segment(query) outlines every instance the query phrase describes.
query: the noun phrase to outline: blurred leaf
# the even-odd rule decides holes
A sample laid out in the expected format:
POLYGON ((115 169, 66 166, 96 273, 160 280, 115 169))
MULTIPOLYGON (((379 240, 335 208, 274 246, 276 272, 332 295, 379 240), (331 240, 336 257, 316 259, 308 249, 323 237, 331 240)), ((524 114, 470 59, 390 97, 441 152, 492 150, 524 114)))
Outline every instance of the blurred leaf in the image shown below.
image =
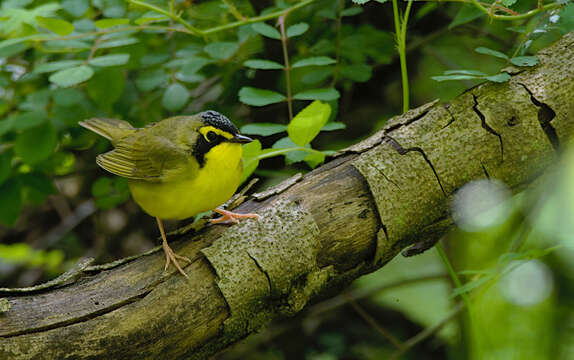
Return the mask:
POLYGON ((257 167, 259 163, 258 157, 261 152, 261 144, 258 139, 251 142, 242 146, 243 152, 243 173, 241 182, 244 182, 253 172, 257 167))
POLYGON ((32 111, 28 112, 25 112, 12 116, 13 125, 13 129, 18 130, 25 130, 36 126, 41 124, 47 119, 47 115, 45 111, 32 111))
POLYGON ((189 99, 190 95, 188 89, 184 86, 178 83, 172 83, 166 90, 162 98, 162 103, 165 108, 171 111, 175 111, 181 109, 186 104, 189 99))
POLYGON ((49 77, 49 80, 59 86, 66 87, 72 86, 83 82, 89 79, 93 76, 94 72, 92 68, 88 66, 84 65, 79 66, 60 70, 49 77))
POLYGON ((484 47, 479 47, 474 50, 478 53, 479 53, 488 55, 507 60, 508 58, 508 56, 501 52, 491 49, 484 47))
POLYGON ((237 52, 239 48, 239 44, 234 42, 214 42, 210 43, 204 47, 205 52, 212 58, 221 60, 230 58, 237 52))
POLYGON ((253 124, 248 124, 241 127, 241 133, 243 134, 256 135, 267 136, 279 133, 286 131, 287 126, 282 124, 268 123, 251 123, 253 124))
POLYGON ((341 12, 341 16, 345 17, 349 17, 357 15, 362 13, 363 12, 363 8, 359 7, 352 7, 350 8, 345 9, 341 12))
POLYGON ((444 72, 444 73, 448 75, 455 74, 471 75, 482 76, 486 76, 487 74, 481 71, 475 70, 467 70, 461 69, 459 70, 448 70, 444 72))
POLYGON ((287 133, 292 141, 299 146, 304 146, 310 143, 319 133, 321 129, 327 122, 331 113, 331 108, 329 104, 318 101, 314 101, 298 113, 291 121, 287 127, 287 133))
POLYGON ((105 67, 118 66, 126 64, 129 60, 130 56, 129 54, 114 54, 110 55, 106 55, 93 58, 89 61, 89 64, 94 66, 105 67))
POLYGON ((92 184, 92 194, 95 199, 96 206, 101 209, 109 209, 117 206, 125 202, 129 199, 130 195, 127 181, 125 178, 117 177, 110 178, 108 177, 100 177, 92 184))
POLYGON ((283 69, 283 65, 279 63, 272 61, 268 60, 256 59, 252 59, 254 60, 249 60, 244 62, 243 65, 249 68, 256 69, 261 69, 265 70, 272 69, 283 69))
POLYGON ((24 131, 17 136, 14 145, 14 152, 25 162, 31 165, 36 164, 50 156, 56 147, 58 140, 58 134, 53 125, 48 122, 24 131))
POLYGON ((310 71, 304 75, 303 76, 301 80, 303 83, 311 85, 316 84, 323 81, 333 74, 333 70, 332 66, 327 68, 318 68, 314 70, 310 71))
POLYGON ((286 31, 286 36, 289 38, 299 36, 306 32, 309 28, 309 25, 306 23, 299 23, 288 27, 286 31))
POLYGON ((115 18, 111 19, 104 19, 93 22, 95 26, 101 29, 113 27, 115 26, 129 24, 130 20, 126 18, 115 18))
POLYGON ((539 59, 535 56, 517 56, 519 57, 514 57, 510 59, 511 63, 517 66, 528 66, 528 67, 537 65, 539 61, 539 59))
POLYGON ((450 24, 449 23, 448 29, 450 30, 457 26, 467 23, 476 19, 481 16, 486 15, 482 11, 473 5, 469 4, 463 4, 459 9, 458 13, 450 24))
POLYGON ((45 47, 51 51, 56 52, 67 52, 74 51, 78 52, 83 50, 87 50, 91 48, 90 44, 84 41, 80 40, 75 40, 51 40, 44 43, 45 47))
POLYGON ((264 89, 260 89, 251 87, 242 87, 239 92, 239 98, 242 103, 253 106, 263 106, 284 101, 287 98, 283 95, 274 91, 264 89))
POLYGON ((139 90, 148 92, 167 83, 169 79, 168 75, 161 69, 154 69, 156 70, 140 72, 137 75, 135 82, 136 85, 139 90))
POLYGON ((281 39, 281 35, 279 31, 275 28, 274 27, 262 22, 252 24, 252 29, 256 32, 266 37, 274 39, 279 40, 281 39))
POLYGON ((15 179, 11 179, 0 185, 0 202, 3 206, 0 206, 0 223, 7 225, 14 225, 18 219, 20 213, 21 205, 21 190, 20 185, 15 179))
POLYGON ((507 73, 500 73, 495 75, 484 77, 488 80, 493 82, 502 83, 507 81, 510 80, 511 76, 507 73))
POLYGON ((336 63, 337 62, 333 59, 329 57, 325 56, 316 56, 318 57, 313 57, 302 59, 300 60, 295 62, 292 66, 292 68, 297 68, 309 66, 321 66, 328 65, 336 63))
POLYGON ((83 62, 79 60, 62 60, 60 61, 50 62, 48 63, 40 64, 34 67, 33 73, 43 73, 52 72, 76 66, 82 64, 83 62))
POLYGON ((312 168, 314 168, 324 162, 326 155, 322 153, 316 152, 312 152, 305 156, 304 161, 312 168))
POLYGON ((354 64, 350 65, 346 65, 341 67, 340 71, 342 76, 351 80, 355 82, 364 82, 368 81, 371 77, 372 73, 371 71, 371 67, 365 64, 354 64))
POLYGON ((22 188, 23 200, 30 204, 41 204, 46 200, 47 196, 56 193, 56 189, 51 179, 47 175, 39 173, 29 173, 18 176, 18 180, 22 188))
MULTIPOLYGON (((24 43, 16 43, 16 44, 5 46, 0 47, 0 59, 10 57, 18 54, 25 51, 30 46, 24 43)), ((4 42, 0 42, 1 45, 4 42)))
POLYGON ((81 102, 85 99, 83 92, 75 88, 58 88, 53 91, 52 96, 55 104, 61 106, 71 106, 81 102))
POLYGON ((82 17, 89 8, 90 7, 89 0, 63 0, 61 5, 63 6, 61 7, 71 15, 75 17, 82 17))
POLYGON ((503 0, 501 1, 504 6, 509 7, 515 4, 518 0, 503 0))
POLYGON ((11 166, 12 156, 5 152, 4 153, 0 153, 0 185, 4 183, 9 177, 11 173, 11 166))
POLYGON ((67 21, 61 19, 53 18, 49 18, 40 16, 36 16, 36 19, 41 26, 59 35, 64 36, 68 35, 73 32, 74 28, 72 24, 67 21))
POLYGON ((451 295, 452 298, 469 292, 477 288, 492 279, 492 276, 487 275, 479 278, 475 280, 472 280, 466 283, 462 286, 454 289, 451 295))
POLYGON ((333 131, 343 129, 347 128, 346 127, 346 125, 344 123, 340 122, 332 122, 325 124, 321 130, 322 131, 333 131))
POLYGON ((117 68, 106 68, 99 71, 87 84, 86 89, 89 96, 95 102, 102 107, 106 107, 118 101, 124 91, 125 85, 125 80, 123 72, 117 68))
POLYGON ((12 130, 14 125, 13 117, 10 117, 0 120, 0 135, 2 135, 12 130))
POLYGON ((299 100, 318 100, 329 101, 338 99, 340 95, 338 91, 334 88, 323 88, 319 89, 314 89, 303 91, 294 95, 293 98, 299 100))
POLYGON ((359 5, 363 5, 369 2, 371 0, 352 0, 352 2, 359 5))
POLYGON ((129 37, 127 38, 114 39, 110 40, 101 42, 99 46, 100 49, 112 48, 130 45, 140 42, 137 38, 133 38, 129 37))
MULTIPOLYGON (((285 154, 285 161, 287 165, 303 161, 309 152, 305 151, 296 150, 290 151, 285 154)), ((284 149, 297 148, 298 146, 288 137, 284 137, 275 142, 272 146, 272 149, 284 149)), ((304 148, 311 148, 308 144, 304 148)))

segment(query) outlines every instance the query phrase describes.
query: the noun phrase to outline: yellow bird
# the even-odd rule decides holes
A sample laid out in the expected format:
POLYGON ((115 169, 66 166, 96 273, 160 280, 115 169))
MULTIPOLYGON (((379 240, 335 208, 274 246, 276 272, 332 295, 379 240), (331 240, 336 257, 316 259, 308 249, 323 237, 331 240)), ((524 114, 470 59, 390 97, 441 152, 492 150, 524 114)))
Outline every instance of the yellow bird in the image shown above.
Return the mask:
POLYGON ((211 223, 231 222, 236 223, 238 218, 258 218, 258 214, 240 214, 216 208, 231 197, 238 188, 242 174, 242 144, 253 140, 248 137, 240 134, 236 126, 226 117, 215 111, 207 111, 191 116, 178 116, 165 119, 144 128, 134 128, 128 122, 114 119, 94 118, 79 122, 80 125, 110 140, 114 146, 113 150, 97 156, 96 161, 99 166, 113 174, 127 178, 132 197, 147 213, 156 218, 163 241, 162 245, 166 256, 165 272, 171 261, 181 274, 187 277, 177 260, 184 260, 190 262, 188 258, 178 255, 169 247, 161 219, 184 219, 212 209, 223 216, 211 223))

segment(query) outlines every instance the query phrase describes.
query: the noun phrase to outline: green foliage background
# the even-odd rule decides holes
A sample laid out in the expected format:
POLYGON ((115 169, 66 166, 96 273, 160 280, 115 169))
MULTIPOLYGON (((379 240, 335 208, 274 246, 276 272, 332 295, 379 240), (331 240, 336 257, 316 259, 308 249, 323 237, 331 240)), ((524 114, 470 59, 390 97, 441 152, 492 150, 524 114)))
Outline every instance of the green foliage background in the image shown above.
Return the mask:
MULTIPOLYGON (((574 29, 574 5, 568 1, 503 0, 494 2, 424 2, 316 0, 291 1, 87 0, 3 0, 0 6, 0 282, 6 286, 27 286, 53 277, 87 254, 103 262, 148 250, 156 243, 156 224, 130 200, 126 182, 99 169, 94 162, 95 155, 109 149, 110 143, 78 127, 78 121, 94 116, 120 118, 140 127, 166 117, 214 109, 230 117, 245 133, 259 138, 244 148, 245 179, 254 175, 264 180, 257 185, 262 188, 320 165, 331 152, 356 142, 379 129, 390 116, 439 97, 445 102, 481 81, 507 82, 506 65, 535 66, 535 52, 574 29)), ((439 249, 415 258, 398 258, 380 271, 358 281, 351 293, 368 291, 372 294, 320 316, 311 311, 257 336, 221 358, 310 359, 382 359, 393 354, 407 358, 467 358, 527 359, 572 358, 574 334, 565 320, 573 316, 571 294, 574 257, 568 248, 571 238, 557 235, 572 230, 567 220, 555 225, 552 213, 571 214, 571 208, 557 201, 537 205, 539 219, 532 223, 525 214, 542 195, 537 191, 508 199, 509 209, 504 222, 448 236, 446 254, 439 249), (533 259, 542 273, 548 269, 553 290, 540 302, 526 306, 505 294, 503 280, 515 267, 533 259), (446 319, 453 320, 411 349, 406 340, 446 319), (460 298, 465 310, 451 314, 460 298)), ((565 169, 549 181, 567 182, 572 173, 567 162, 557 167, 565 169)), ((571 193, 566 185, 545 196, 554 199, 571 193)), ((526 293, 529 283, 518 288, 526 293)))

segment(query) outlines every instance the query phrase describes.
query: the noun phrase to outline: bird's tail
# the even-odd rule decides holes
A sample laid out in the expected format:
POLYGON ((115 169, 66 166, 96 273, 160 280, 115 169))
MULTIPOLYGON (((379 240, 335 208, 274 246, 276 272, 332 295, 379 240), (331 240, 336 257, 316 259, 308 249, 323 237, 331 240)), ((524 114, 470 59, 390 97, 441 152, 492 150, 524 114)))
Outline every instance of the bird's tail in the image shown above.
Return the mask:
POLYGON ((125 121, 121 120, 105 118, 93 118, 78 122, 79 125, 96 133, 108 139, 113 141, 121 138, 127 135, 135 130, 135 129, 132 125, 125 121))

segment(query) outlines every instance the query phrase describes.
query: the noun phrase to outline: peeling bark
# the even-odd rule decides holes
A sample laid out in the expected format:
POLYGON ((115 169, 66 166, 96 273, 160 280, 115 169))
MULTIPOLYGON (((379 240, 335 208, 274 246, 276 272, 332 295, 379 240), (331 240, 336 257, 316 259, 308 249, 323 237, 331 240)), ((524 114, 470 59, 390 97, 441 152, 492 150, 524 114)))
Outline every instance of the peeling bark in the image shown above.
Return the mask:
POLYGON ((521 191, 553 162, 558 145, 567 143, 574 133, 574 33, 570 33, 555 44, 539 53, 540 65, 516 73, 504 84, 485 83, 466 92, 446 106, 433 102, 391 119, 383 129, 370 138, 343 151, 332 161, 283 187, 242 205, 238 210, 258 212, 263 218, 228 227, 209 227, 194 236, 171 244, 177 252, 194 260, 185 268, 189 281, 175 272, 161 274, 164 254, 154 253, 110 269, 85 269, 83 277, 68 285, 32 293, 4 293, 0 315, 0 359, 204 359, 252 333, 273 319, 297 313, 308 303, 337 291, 357 277, 381 267, 408 245, 416 245, 406 251, 415 253, 444 234, 452 225, 448 204, 455 191, 469 181, 482 178, 493 178, 503 181, 514 191, 521 191))

